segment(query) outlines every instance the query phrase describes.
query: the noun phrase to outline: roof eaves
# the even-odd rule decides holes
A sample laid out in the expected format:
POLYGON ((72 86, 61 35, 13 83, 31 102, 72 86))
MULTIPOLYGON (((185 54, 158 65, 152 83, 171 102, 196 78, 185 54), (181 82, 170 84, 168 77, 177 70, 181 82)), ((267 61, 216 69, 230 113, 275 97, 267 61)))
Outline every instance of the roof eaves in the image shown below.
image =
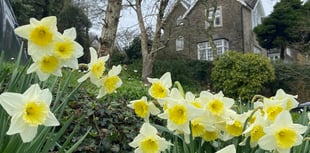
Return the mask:
POLYGON ((197 4, 198 0, 195 0, 192 4, 187 10, 182 17, 183 20, 191 11, 195 6, 197 4))

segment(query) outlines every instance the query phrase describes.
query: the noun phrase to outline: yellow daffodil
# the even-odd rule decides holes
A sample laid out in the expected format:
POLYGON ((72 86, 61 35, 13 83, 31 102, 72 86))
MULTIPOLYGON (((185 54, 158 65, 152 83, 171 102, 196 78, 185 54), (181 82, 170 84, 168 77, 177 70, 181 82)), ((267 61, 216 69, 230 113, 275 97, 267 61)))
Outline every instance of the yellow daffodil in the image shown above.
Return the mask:
POLYGON ((129 107, 133 109, 137 115, 145 120, 145 122, 149 122, 149 118, 150 114, 154 115, 158 115, 160 112, 160 111, 152 102, 148 102, 146 97, 144 95, 141 99, 137 100, 131 101, 129 105, 126 105, 129 107))
POLYGON ((62 76, 61 71, 62 64, 60 60, 56 57, 52 55, 46 55, 42 56, 38 59, 34 58, 34 63, 31 64, 27 71, 27 74, 31 73, 36 72, 40 80, 43 81, 47 80, 48 78, 51 74, 57 76, 62 76))
POLYGON ((38 125, 53 126, 58 126, 59 123, 52 112, 50 111, 49 107, 52 100, 52 96, 51 92, 47 89, 41 90, 38 84, 33 85, 22 94, 7 92, 2 93, 0 96, 0 104, 4 109, 11 117, 11 123, 8 131, 7 132, 8 135, 12 135, 18 133, 19 133, 21 137, 23 142, 30 142, 35 136, 37 132, 38 125))
POLYGON ((57 18, 54 16, 51 16, 43 18, 39 21, 37 19, 33 18, 30 19, 30 24, 21 26, 15 29, 15 33, 20 36, 28 40, 28 54, 32 56, 34 55, 37 56, 45 55, 51 53, 54 45, 55 40, 59 40, 59 35, 57 31, 57 25, 56 27, 57 22, 57 18))
POLYGON ((160 153, 160 152, 165 150, 171 145, 172 145, 171 143, 162 138, 157 135, 158 132, 155 127, 154 127, 149 123, 144 123, 141 128, 140 130, 140 134, 137 135, 131 143, 129 143, 130 146, 134 148, 136 148, 134 152, 137 153, 160 153))
POLYGON ((291 116, 289 112, 287 111, 282 111, 276 118, 274 122, 269 126, 264 128, 264 132, 267 133, 260 139, 259 139, 258 143, 261 149, 268 150, 270 151, 275 150, 279 153, 289 153, 291 148, 298 145, 302 143, 303 138, 301 134, 302 134, 306 131, 307 127, 299 124, 293 124, 291 116))
POLYGON ((111 70, 109 71, 107 75, 102 78, 103 79, 98 80, 97 85, 98 86, 100 86, 99 94, 98 94, 97 98, 100 98, 106 95, 106 94, 110 94, 114 92, 114 91, 122 85, 122 81, 119 76, 118 76, 121 71, 121 66, 119 65, 117 66, 113 66, 111 70))
POLYGON ((278 89, 275 96, 273 97, 272 98, 272 99, 277 100, 279 100, 283 102, 283 104, 284 102, 286 106, 285 109, 287 110, 291 110, 293 108, 297 107, 299 103, 298 102, 297 100, 296 100, 298 96, 296 95, 291 95, 284 92, 284 90, 280 89, 278 89))
POLYGON ((234 145, 232 144, 233 145, 229 145, 216 152, 217 153, 236 153, 236 149, 234 145))
POLYGON ((60 41, 56 41, 54 47, 54 54, 60 59, 64 61, 64 65, 74 69, 78 69, 78 58, 82 56, 83 54, 83 47, 78 43, 74 41, 76 38, 76 32, 75 28, 65 29, 63 35, 61 35, 61 39, 60 41))
POLYGON ((149 89, 148 92, 152 97, 156 99, 163 98, 167 97, 169 94, 169 89, 172 85, 171 76, 170 72, 166 72, 160 79, 156 78, 147 78, 148 80, 152 85, 149 89))
POLYGON ((78 82, 82 82, 86 80, 88 78, 90 78, 90 80, 93 84, 97 84, 98 80, 100 80, 103 76, 104 73, 106 69, 106 65, 105 67, 106 62, 109 58, 109 55, 101 57, 98 58, 98 56, 96 50, 94 48, 90 47, 90 57, 91 55, 90 63, 88 65, 88 72, 79 79, 78 78, 78 82))

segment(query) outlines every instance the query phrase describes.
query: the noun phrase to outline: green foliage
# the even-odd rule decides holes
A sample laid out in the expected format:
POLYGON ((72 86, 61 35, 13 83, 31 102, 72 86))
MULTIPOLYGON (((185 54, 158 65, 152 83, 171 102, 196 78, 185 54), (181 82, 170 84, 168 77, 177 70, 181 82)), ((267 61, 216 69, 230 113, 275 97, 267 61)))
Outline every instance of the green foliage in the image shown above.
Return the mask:
MULTIPOLYGON (((57 127, 49 127, 39 126, 37 134, 35 138, 31 142, 27 143, 23 143, 19 135, 17 134, 11 136, 5 135, 10 125, 10 118, 4 109, 0 106, 0 119, 1 123, 0 128, 0 152, 13 152, 26 153, 30 152, 35 153, 47 153, 51 151, 65 152, 76 149, 81 141, 83 141, 83 137, 80 141, 68 143, 67 142, 72 140, 68 138, 64 143, 60 143, 60 140, 68 128, 71 124, 73 120, 72 115, 67 114, 67 116, 63 114, 63 111, 67 105, 68 101, 71 99, 73 94, 79 89, 80 85, 69 88, 73 90, 68 91, 68 82, 72 75, 66 76, 66 79, 50 78, 49 82, 45 83, 39 82, 39 81, 35 74, 26 75, 26 71, 29 65, 29 63, 25 65, 20 65, 20 62, 22 50, 21 49, 18 57, 14 63, 9 63, 3 60, 3 53, 0 57, 0 72, 8 72, 5 74, 0 76, 1 83, 0 84, 0 92, 9 92, 22 93, 33 84, 39 83, 45 89, 47 88, 52 91, 55 91, 53 100, 50 108, 57 118, 61 118, 60 123, 61 125, 57 127)), ((88 131, 79 134, 83 136, 81 137, 88 135, 88 131)), ((76 133, 77 131, 72 132, 76 133)))
POLYGON ((201 88, 209 88, 210 82, 210 78, 212 63, 204 61, 192 60, 174 60, 170 59, 172 60, 156 60, 154 64, 153 71, 153 75, 152 77, 158 78, 166 72, 171 72, 172 77, 173 81, 180 81, 186 90, 196 91, 200 89, 201 88))
POLYGON ((264 18, 263 23, 255 28, 254 31, 257 35, 258 40, 260 44, 263 47, 268 49, 273 48, 275 48, 285 46, 290 42, 298 40, 299 33, 296 29, 297 25, 296 24, 300 20, 301 12, 301 4, 300 0, 283 0, 275 5, 274 10, 270 15, 271 16, 264 18))
POLYGON ((129 46, 125 48, 125 51, 127 55, 129 60, 131 61, 136 59, 140 59, 142 58, 141 47, 141 42, 140 37, 135 37, 134 39, 129 46))
POLYGON ((277 62, 273 64, 275 69, 275 73, 276 79, 270 84, 268 86, 271 93, 275 93, 277 89, 281 88, 289 93, 295 94, 298 95, 298 100, 301 102, 305 102, 310 101, 310 69, 308 65, 303 65, 288 63, 281 62, 277 62))
POLYGON ((236 99, 240 99, 244 101, 250 100, 254 95, 260 93, 262 89, 264 84, 271 81, 275 78, 274 74, 274 70, 271 64, 266 57, 260 55, 249 53, 244 54, 234 51, 229 51, 221 56, 219 60, 214 62, 214 66, 212 70, 211 78, 213 82, 212 83, 213 87, 217 90, 222 90, 225 95, 232 98, 236 99))

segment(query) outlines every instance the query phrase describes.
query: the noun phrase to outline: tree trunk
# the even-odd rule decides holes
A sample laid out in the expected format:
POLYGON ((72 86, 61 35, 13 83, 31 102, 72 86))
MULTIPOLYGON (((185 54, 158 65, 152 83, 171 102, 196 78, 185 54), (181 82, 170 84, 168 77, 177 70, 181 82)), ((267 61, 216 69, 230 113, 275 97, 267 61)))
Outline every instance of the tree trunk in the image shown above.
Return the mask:
POLYGON ((104 22, 105 22, 103 26, 101 35, 99 51, 98 50, 98 55, 99 57, 104 56, 108 54, 112 54, 116 36, 118 24, 119 23, 120 13, 122 6, 122 0, 108 0, 108 2, 105 19, 104 22))
POLYGON ((164 48, 160 42, 160 40, 161 32, 160 32, 163 22, 164 11, 166 8, 168 4, 169 0, 161 0, 157 16, 155 33, 153 37, 153 40, 151 50, 148 49, 148 38, 146 28, 144 22, 141 8, 141 4, 142 0, 136 0, 136 10, 139 26, 141 33, 141 47, 143 68, 142 69, 142 80, 144 83, 148 83, 147 78, 151 76, 153 70, 153 66, 155 58, 157 52, 164 48))

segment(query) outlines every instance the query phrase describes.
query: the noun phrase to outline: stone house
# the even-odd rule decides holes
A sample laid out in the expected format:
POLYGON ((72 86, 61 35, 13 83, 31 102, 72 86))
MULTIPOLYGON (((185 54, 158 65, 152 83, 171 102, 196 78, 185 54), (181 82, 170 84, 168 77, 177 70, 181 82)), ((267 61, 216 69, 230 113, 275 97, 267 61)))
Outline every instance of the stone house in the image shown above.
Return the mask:
MULTIPOLYGON (((163 27, 164 34, 163 35, 163 40, 169 40, 167 43, 166 48, 158 54, 159 58, 180 58, 193 59, 213 61, 212 50, 208 41, 206 31, 208 24, 206 15, 206 11, 213 12, 214 8, 210 3, 208 10, 202 0, 182 0, 177 2, 166 17, 164 26, 163 27)), ((217 49, 218 56, 228 50, 233 50, 243 52, 252 52, 264 55, 267 55, 266 51, 257 44, 253 30, 254 27, 261 23, 261 18, 265 16, 263 6, 261 0, 217 0, 217 7, 215 12, 214 25, 214 29, 212 37, 217 49)), ((213 13, 209 13, 209 19, 211 14, 213 13)))

